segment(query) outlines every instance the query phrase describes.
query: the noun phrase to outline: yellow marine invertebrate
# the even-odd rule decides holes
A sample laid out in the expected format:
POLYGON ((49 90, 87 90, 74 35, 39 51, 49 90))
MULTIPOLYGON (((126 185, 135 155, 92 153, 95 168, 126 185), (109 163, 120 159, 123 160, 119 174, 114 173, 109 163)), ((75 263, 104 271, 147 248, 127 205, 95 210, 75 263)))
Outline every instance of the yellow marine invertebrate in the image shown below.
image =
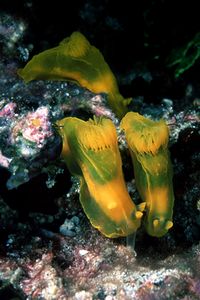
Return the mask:
POLYGON ((59 80, 68 80, 73 81, 95 93, 106 93, 108 96, 108 102, 118 117, 122 117, 127 111, 127 105, 130 100, 123 98, 119 91, 116 79, 109 66, 105 61, 103 56, 97 48, 91 45, 87 39, 79 32, 74 32, 71 36, 64 39, 58 46, 36 55, 28 62, 24 68, 18 71, 18 74, 27 82, 40 79, 59 80))
POLYGON ((139 208, 136 207, 127 191, 122 171, 122 164, 117 142, 117 137, 115 127, 111 120, 104 118, 94 118, 94 120, 84 121, 74 117, 67 117, 57 122, 58 130, 63 140, 63 144, 62 155, 71 173, 80 177, 81 182, 80 193, 80 201, 84 210, 92 225, 106 236, 112 238, 129 235, 135 232, 140 225, 144 207, 143 203, 139 208))
POLYGON ((130 151, 133 162, 136 184, 138 190, 142 200, 146 202, 146 214, 144 222, 147 231, 151 236, 162 237, 173 225, 172 220, 174 199, 172 181, 172 168, 170 160, 168 148, 167 149, 169 135, 167 126, 163 120, 155 122, 142 116, 137 113, 128 112, 121 122, 121 128, 124 129, 126 138, 130 151))

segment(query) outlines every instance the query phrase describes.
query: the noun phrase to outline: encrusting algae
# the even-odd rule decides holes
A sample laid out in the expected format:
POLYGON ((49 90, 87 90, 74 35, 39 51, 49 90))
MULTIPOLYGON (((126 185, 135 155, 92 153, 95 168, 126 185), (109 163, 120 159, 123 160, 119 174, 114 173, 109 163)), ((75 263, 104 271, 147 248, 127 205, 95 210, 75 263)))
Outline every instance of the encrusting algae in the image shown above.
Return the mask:
POLYGON ((115 77, 100 51, 95 46, 91 45, 84 35, 79 32, 74 32, 71 36, 64 39, 58 46, 48 50, 46 50, 39 54, 34 56, 26 65, 24 68, 19 70, 18 74, 22 77, 25 82, 42 79, 55 80, 66 80, 73 81, 81 86, 86 88, 95 93, 107 93, 108 102, 110 106, 119 118, 123 117, 127 111, 127 106, 131 99, 124 99, 122 95, 120 94, 116 78, 115 77))

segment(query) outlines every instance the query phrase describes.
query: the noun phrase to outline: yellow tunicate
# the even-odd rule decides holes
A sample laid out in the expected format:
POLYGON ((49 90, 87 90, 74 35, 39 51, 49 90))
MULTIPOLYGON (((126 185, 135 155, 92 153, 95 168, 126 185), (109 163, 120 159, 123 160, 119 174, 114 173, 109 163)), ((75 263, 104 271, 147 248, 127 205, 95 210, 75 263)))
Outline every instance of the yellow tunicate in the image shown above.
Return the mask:
POLYGON ((24 68, 19 70, 18 73, 26 83, 32 80, 44 79, 55 80, 66 80, 73 81, 95 93, 106 93, 107 95, 109 104, 120 119, 127 111, 127 105, 129 100, 123 98, 119 91, 118 85, 115 77, 100 51, 95 46, 91 45, 84 35, 79 32, 75 32, 69 37, 64 39, 58 46, 36 55, 28 62, 24 68))
POLYGON ((134 167, 134 170, 136 185, 142 200, 146 202, 146 214, 144 222, 147 232, 153 236, 160 237, 167 233, 167 232, 173 225, 172 219, 173 211, 174 198, 172 180, 172 168, 168 148, 169 132, 167 126, 163 120, 157 121, 153 121, 133 112, 128 112, 121 122, 121 127, 125 132, 126 139, 129 147, 134 167))
POLYGON ((80 177, 81 184, 80 195, 80 201, 86 214, 92 225, 107 237, 113 237, 126 236, 135 232, 140 225, 144 207, 142 204, 139 211, 129 196, 123 176, 121 159, 118 147, 116 131, 114 125, 110 119, 103 118, 86 121, 75 118, 69 117, 57 122, 58 129, 63 141, 63 148, 62 155, 71 173, 80 177))

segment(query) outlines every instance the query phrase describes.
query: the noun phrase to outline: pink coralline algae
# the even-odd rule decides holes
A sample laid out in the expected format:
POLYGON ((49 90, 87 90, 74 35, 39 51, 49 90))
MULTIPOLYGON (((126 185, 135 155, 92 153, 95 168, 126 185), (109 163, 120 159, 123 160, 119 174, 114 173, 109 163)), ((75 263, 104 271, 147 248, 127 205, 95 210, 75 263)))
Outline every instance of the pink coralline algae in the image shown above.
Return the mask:
POLYGON ((48 254, 43 254, 42 259, 38 259, 33 263, 31 262, 26 264, 27 270, 28 278, 23 280, 21 283, 21 287, 23 291, 26 295, 31 295, 31 299, 39 299, 40 297, 44 299, 68 299, 62 297, 63 291, 63 286, 62 279, 58 275, 55 269, 51 265, 51 261, 53 257, 52 253, 46 253, 48 254))
POLYGON ((10 159, 2 154, 1 149, 0 152, 0 165, 5 168, 8 168, 10 163, 12 159, 10 159))
MULTIPOLYGON (((15 108, 17 107, 16 103, 12 102, 9 103, 4 106, 3 107, 0 111, 0 117, 5 117, 10 118, 14 117, 15 113, 15 108)), ((5 103, 4 102, 4 101, 1 101, 0 106, 5 103)))
MULTIPOLYGON (((33 112, 29 112, 13 127, 11 136, 12 144, 14 144, 19 138, 21 136, 26 140, 28 141, 36 144, 38 148, 42 148, 46 143, 47 139, 53 135, 53 133, 51 123, 49 120, 49 110, 46 106, 42 106, 37 109, 37 110, 33 112)), ((22 155, 23 153, 23 148, 22 150, 22 155)))
MULTIPOLYGON (((46 164, 48 160, 52 159, 59 155, 59 152, 55 150, 59 147, 60 141, 53 128, 52 115, 49 104, 44 103, 47 105, 41 105, 39 102, 36 107, 25 102, 27 101, 22 102, 11 100, 6 97, 0 101, 0 166, 9 170, 11 174, 11 176, 7 183, 7 187, 10 189, 15 188, 41 172, 42 167, 46 164)), ((58 107, 58 117, 61 112, 58 107)))

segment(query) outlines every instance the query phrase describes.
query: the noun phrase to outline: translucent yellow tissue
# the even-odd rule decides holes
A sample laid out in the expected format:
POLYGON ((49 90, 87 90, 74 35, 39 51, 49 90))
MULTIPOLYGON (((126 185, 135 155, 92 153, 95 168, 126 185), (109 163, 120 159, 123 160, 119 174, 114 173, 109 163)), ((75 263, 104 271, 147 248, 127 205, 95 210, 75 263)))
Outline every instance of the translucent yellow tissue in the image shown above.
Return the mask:
POLYGON ((121 127, 125 132, 126 138, 130 151, 133 162, 136 185, 142 200, 146 202, 146 214, 144 222, 147 232, 153 236, 160 237, 167 233, 167 232, 173 225, 172 219, 173 211, 174 198, 172 180, 172 168, 168 148, 168 140, 169 136, 167 124, 162 120, 155 122, 142 116, 137 113, 128 112, 121 122, 121 127))
POLYGON ((108 96, 108 100, 109 104, 118 117, 122 117, 127 111, 127 105, 130 100, 124 98, 119 92, 117 82, 115 77, 100 51, 95 47, 91 45, 84 35, 79 32, 75 32, 69 37, 64 39, 58 46, 36 55, 28 62, 24 68, 19 70, 18 74, 27 82, 40 79, 57 80, 68 80, 73 81, 95 93, 106 93, 108 96))
POLYGON ((115 127, 111 120, 104 118, 94 118, 94 120, 84 121, 77 118, 69 117, 57 122, 58 129, 63 141, 63 148, 62 155, 71 173, 80 177, 81 182, 80 201, 87 216, 93 226, 106 236, 111 238, 130 235, 135 232, 140 225, 141 221, 143 206, 138 209, 133 202, 128 193, 123 176, 122 169, 122 164, 117 142, 117 137, 115 127))

